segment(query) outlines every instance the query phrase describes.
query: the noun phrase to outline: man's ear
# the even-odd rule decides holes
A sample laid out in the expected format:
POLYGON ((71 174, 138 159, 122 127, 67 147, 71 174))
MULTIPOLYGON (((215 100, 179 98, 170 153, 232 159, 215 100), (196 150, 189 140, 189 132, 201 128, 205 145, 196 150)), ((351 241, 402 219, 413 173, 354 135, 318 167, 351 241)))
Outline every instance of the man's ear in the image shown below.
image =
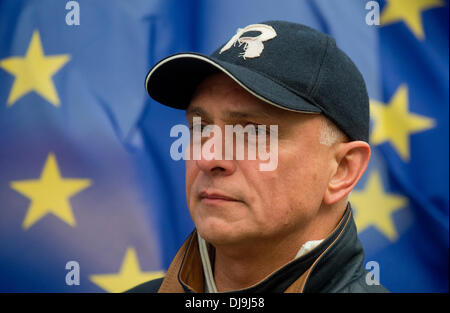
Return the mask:
POLYGON ((361 141, 350 141, 352 142, 339 143, 335 151, 335 158, 337 166, 333 174, 330 178, 327 189, 325 193, 323 201, 329 205, 336 203, 348 195, 353 189, 366 170, 370 157, 371 151, 368 143, 361 141))

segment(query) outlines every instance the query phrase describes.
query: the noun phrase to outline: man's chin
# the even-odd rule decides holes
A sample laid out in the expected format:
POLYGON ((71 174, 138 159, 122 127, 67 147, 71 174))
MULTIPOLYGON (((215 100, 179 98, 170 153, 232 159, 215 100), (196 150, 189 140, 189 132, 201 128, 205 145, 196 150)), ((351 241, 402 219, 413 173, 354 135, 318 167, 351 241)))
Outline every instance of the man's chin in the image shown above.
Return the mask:
POLYGON ((226 246, 239 245, 249 240, 249 234, 244 231, 239 231, 239 228, 230 224, 226 225, 225 223, 213 223, 209 224, 205 223, 205 224, 197 226, 197 230, 201 237, 206 241, 211 244, 215 246, 226 246))

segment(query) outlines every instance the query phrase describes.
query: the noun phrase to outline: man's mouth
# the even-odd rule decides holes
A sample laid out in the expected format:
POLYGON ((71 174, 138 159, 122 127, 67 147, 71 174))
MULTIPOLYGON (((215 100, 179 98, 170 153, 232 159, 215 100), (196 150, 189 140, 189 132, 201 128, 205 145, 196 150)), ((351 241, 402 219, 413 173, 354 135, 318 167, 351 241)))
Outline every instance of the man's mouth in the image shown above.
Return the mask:
POLYGON ((201 202, 211 204, 219 203, 224 202, 241 202, 241 201, 237 199, 223 193, 217 191, 205 190, 201 192, 200 191, 199 197, 200 195, 201 202))

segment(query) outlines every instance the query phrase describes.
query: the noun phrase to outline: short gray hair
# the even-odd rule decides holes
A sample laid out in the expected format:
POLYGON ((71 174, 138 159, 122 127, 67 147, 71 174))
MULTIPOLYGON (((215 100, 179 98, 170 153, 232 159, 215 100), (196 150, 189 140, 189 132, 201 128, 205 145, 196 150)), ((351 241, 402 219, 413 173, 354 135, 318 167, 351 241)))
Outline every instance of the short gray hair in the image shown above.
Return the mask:
POLYGON ((338 142, 347 141, 348 137, 337 127, 335 123, 334 123, 326 117, 322 115, 321 116, 321 126, 320 130, 319 139, 320 144, 323 144, 327 146, 331 146, 338 142))

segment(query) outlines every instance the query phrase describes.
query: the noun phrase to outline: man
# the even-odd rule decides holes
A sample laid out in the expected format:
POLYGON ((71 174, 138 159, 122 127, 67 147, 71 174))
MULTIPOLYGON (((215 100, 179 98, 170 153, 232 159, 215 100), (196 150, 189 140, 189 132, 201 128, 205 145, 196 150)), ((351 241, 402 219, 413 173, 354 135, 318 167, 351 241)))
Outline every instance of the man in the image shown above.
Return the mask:
MULTIPOLYGON (((186 110, 187 118, 195 133, 194 120, 200 118, 202 126, 213 125, 222 131, 229 125, 266 125, 266 133, 258 133, 258 145, 263 138, 277 143, 277 160, 275 169, 264 171, 260 169, 261 159, 237 159, 235 151, 232 158, 194 158, 192 141, 186 162, 186 191, 187 203, 196 228, 187 239, 173 260, 164 279, 154 280, 133 288, 131 292, 380 292, 387 291, 379 284, 368 284, 363 266, 363 249, 358 239, 348 196, 365 171, 370 158, 369 133, 369 107, 367 91, 362 77, 354 64, 336 45, 332 38, 303 25, 278 21, 271 21, 240 28, 229 41, 209 57, 192 53, 177 54, 161 61, 148 73, 145 87, 152 98, 168 106, 186 110), (276 125, 276 137, 272 137, 270 125, 276 125)), ((213 138, 202 138, 203 145, 213 138)))

